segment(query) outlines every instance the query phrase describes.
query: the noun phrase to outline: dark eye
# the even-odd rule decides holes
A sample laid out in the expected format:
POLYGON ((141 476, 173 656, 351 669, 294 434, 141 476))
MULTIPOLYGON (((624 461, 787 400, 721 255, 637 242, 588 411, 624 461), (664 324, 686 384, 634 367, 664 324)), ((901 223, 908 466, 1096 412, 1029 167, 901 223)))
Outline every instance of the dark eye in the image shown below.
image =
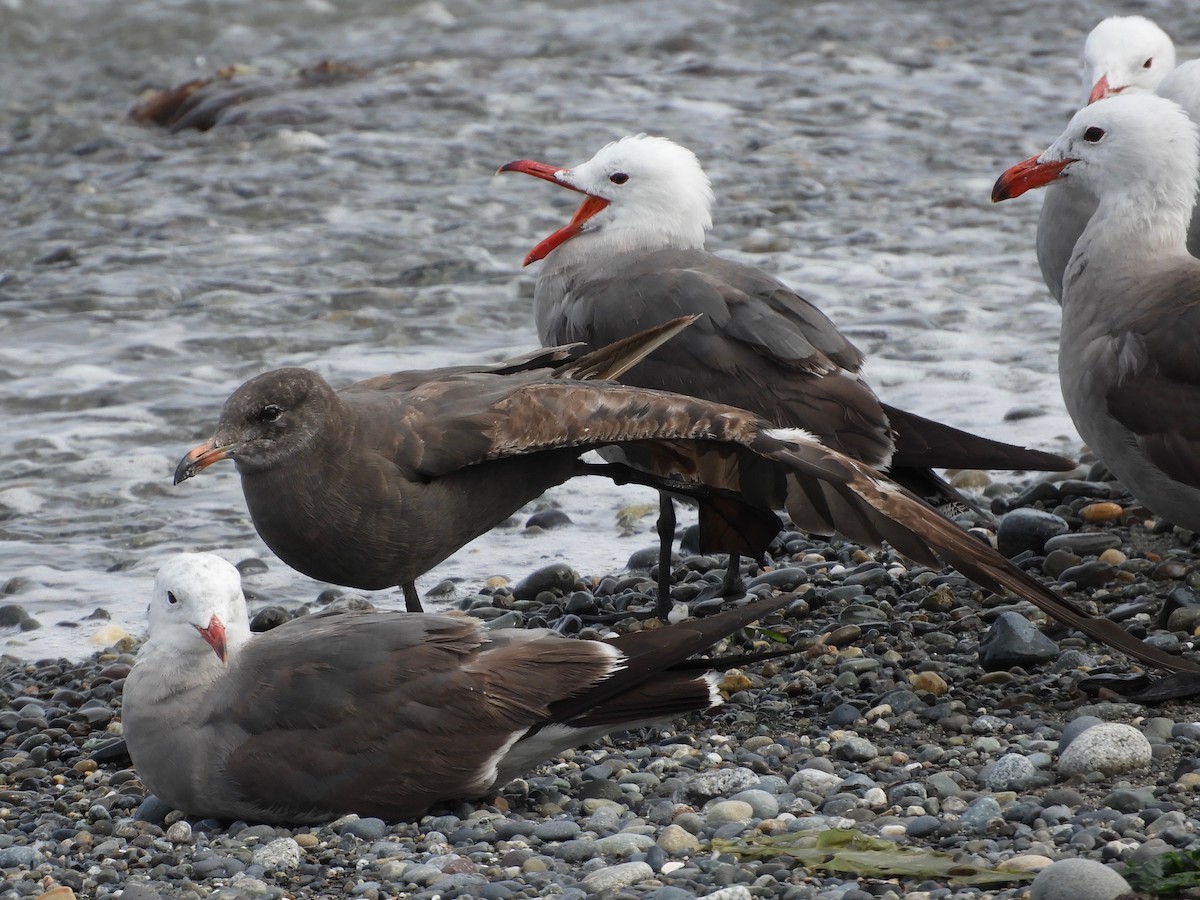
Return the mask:
POLYGON ((279 419, 283 412, 282 408, 274 404, 268 404, 260 409, 257 414, 258 420, 265 423, 273 422, 279 419))
POLYGON ((1148 58, 1143 64, 1143 69, 1150 69, 1152 66, 1153 58, 1148 58))
POLYGON ((1093 126, 1086 129, 1083 136, 1084 140, 1092 143, 1099 142, 1105 135, 1105 131, 1099 127, 1093 126))
POLYGON ((167 599, 169 603, 173 605, 178 603, 178 600, 174 593, 168 590, 167 595, 167 599))
POLYGON ((619 185, 626 183, 629 178, 628 174, 621 172, 617 172, 610 175, 609 178, 610 182, 619 185))

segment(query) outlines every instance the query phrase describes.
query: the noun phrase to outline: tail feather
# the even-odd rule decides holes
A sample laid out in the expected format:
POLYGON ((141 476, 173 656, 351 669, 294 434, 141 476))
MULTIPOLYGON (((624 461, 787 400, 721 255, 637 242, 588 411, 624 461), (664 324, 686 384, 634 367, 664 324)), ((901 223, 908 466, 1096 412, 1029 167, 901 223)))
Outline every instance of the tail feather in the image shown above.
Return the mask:
MULTIPOLYGON (((937 556, 983 587, 1001 595, 1008 591, 1030 602, 1060 622, 1145 663, 1170 671, 1200 672, 1200 665, 1146 644, 1114 622, 1083 613, 994 550, 938 514, 931 506, 881 477, 870 467, 834 452, 814 441, 789 440, 764 432, 760 450, 799 474, 789 480, 789 489, 793 484, 816 485, 819 489, 816 503, 831 514, 836 530, 851 540, 878 545, 883 538, 911 559, 936 565, 937 556), (779 440, 785 448, 768 450, 765 442, 779 440), (842 469, 839 478, 831 478, 833 467, 842 469)), ((789 510, 801 498, 789 496, 789 510)))
POLYGON ((895 433, 895 448, 891 462, 892 468, 963 468, 1001 470, 1068 471, 1076 467, 1076 462, 1061 456, 1006 443, 977 435, 917 415, 885 404, 884 410, 895 433))
POLYGON ((794 601, 798 595, 789 593, 734 607, 701 619, 691 619, 660 629, 629 633, 613 639, 610 644, 624 656, 623 667, 590 689, 550 704, 550 721, 573 722, 610 701, 653 681, 657 676, 743 627, 794 601))
POLYGON ((664 323, 611 343, 590 352, 560 369, 558 374, 579 380, 617 380, 622 375, 698 319, 700 315, 687 315, 672 319, 664 323))
POLYGON ((722 699, 716 688, 716 677, 709 674, 696 675, 665 672, 659 677, 648 680, 604 702, 566 723, 573 727, 584 728, 605 725, 616 725, 655 721, 679 714, 707 709, 720 704, 722 699))
POLYGON ((936 507, 949 503, 959 504, 965 509, 969 509, 990 522, 991 514, 944 479, 930 468, 919 468, 893 465, 886 471, 889 477, 910 492, 936 507))

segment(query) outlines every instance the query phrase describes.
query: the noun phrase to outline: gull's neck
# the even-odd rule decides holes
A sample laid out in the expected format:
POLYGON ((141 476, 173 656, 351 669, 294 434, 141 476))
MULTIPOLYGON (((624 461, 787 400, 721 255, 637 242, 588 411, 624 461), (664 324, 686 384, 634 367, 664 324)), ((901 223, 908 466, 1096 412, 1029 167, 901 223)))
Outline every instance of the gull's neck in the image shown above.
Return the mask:
POLYGON ((688 220, 663 215, 655 217, 645 216, 634 219, 609 219, 599 223, 561 245, 546 257, 544 272, 559 271, 586 263, 606 259, 633 251, 651 252, 666 249, 703 249, 706 229, 711 226, 711 218, 688 220))
POLYGON ((1189 258, 1186 241, 1197 186, 1190 171, 1185 179, 1163 180, 1148 196, 1143 185, 1132 188, 1125 186, 1106 191, 1076 245, 1067 269, 1064 291, 1064 300, 1070 283, 1086 271, 1116 272, 1131 262, 1139 267, 1177 257, 1189 258))

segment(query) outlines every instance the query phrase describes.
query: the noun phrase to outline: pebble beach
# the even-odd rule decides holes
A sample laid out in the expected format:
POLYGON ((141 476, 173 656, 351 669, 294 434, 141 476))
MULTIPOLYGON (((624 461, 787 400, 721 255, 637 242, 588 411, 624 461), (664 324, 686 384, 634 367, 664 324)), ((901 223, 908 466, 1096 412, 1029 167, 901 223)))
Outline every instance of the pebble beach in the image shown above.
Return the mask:
MULTIPOLYGON (((132 638, 83 661, 3 659, 1 723, 7 735, 0 751, 0 897, 187 897, 642 898, 649 899, 782 897, 794 900, 916 900, 1116 897, 1129 889, 1116 872, 1169 851, 1200 851, 1200 705, 1186 697, 1161 704, 1137 701, 1140 668, 1043 620, 1033 609, 975 589, 954 573, 912 568, 895 555, 786 532, 773 549, 772 567, 748 580, 751 592, 794 591, 788 608, 715 648, 717 654, 752 652, 786 641, 796 654, 723 672, 724 705, 707 714, 620 736, 550 761, 491 797, 432 810, 418 821, 398 823, 348 816, 322 826, 288 827, 191 819, 147 797, 135 771, 110 746, 120 732, 120 686, 136 657, 132 638)), ((1065 597, 1124 622, 1160 647, 1190 653, 1200 610, 1192 533, 1163 529, 1117 487, 1080 471, 1064 481, 988 485, 1000 524, 992 529, 970 512, 961 521, 1001 544, 1026 568, 1052 576, 1065 597)), ((570 633, 603 633, 585 617, 649 606, 652 572, 635 567, 609 576, 581 575, 563 563, 546 567, 519 583, 460 598, 462 611, 500 625, 554 625, 570 633)), ((680 556, 674 599, 687 600, 724 573, 717 558, 680 556)), ((304 611, 252 602, 257 629, 304 611)), ((336 589, 314 597, 307 607, 368 602, 336 589)), ((249 593, 266 566, 256 559, 242 561, 249 593)), ((612 628, 644 627, 631 617, 612 628)))
MULTIPOLYGON (((981 592, 952 571, 927 571, 891 553, 784 532, 763 571, 746 571, 751 592, 795 591, 787 609, 714 649, 722 655, 789 645, 795 654, 723 672, 723 707, 578 749, 485 796, 401 824, 351 816, 314 828, 194 820, 155 801, 121 752, 121 685, 136 659, 153 572, 179 550, 214 550, 239 565, 259 628, 335 603, 400 608, 398 593, 359 596, 300 577, 270 555, 254 532, 231 467, 174 489, 169 476, 182 452, 211 431, 222 401, 243 379, 276 365, 311 365, 338 384, 386 371, 501 358, 534 346, 527 250, 569 216, 572 200, 521 179, 494 179, 496 166, 522 156, 572 165, 623 133, 656 130, 696 150, 718 194, 710 250, 763 267, 811 297, 871 358, 866 373, 884 399, 960 427, 1082 459, 1065 475, 949 473, 989 514, 956 519, 1084 609, 1113 618, 1165 650, 1191 655, 1200 617, 1200 572, 1193 533, 1160 526, 1087 455, 1062 407, 1055 369, 1059 312, 1040 281, 1032 249, 1038 201, 991 205, 986 194, 1003 168, 1049 145, 1080 100, 1077 56, 1089 27, 1113 12, 1144 12, 1172 32, 1183 59, 1198 55, 1200 21, 1161 1, 1122 10, 1085 0, 1054 10, 1019 0, 878 5, 574 0, 549 6, 475 0, 416 3, 263 0, 247 11, 207 0, 9 0, 0 4, 0 193, 8 222, 0 234, 0 836, 0 899, 321 897, 885 900, 1090 900, 1125 896, 1200 897, 1200 888, 1137 874, 1174 852, 1200 854, 1200 707, 1185 687, 1156 699, 1141 667, 1055 625, 1030 606, 981 592), (139 127, 127 117, 138 96, 229 68, 262 91, 233 103, 219 91, 207 132, 139 127), (294 74, 325 59, 355 67, 350 78, 315 90, 294 74)), ((582 635, 645 627, 632 617, 599 627, 587 619, 644 607, 653 578, 653 494, 586 479, 558 489, 418 582, 431 608, 582 635)), ((724 562, 685 549, 678 555, 675 600, 689 601, 722 575, 724 562)))

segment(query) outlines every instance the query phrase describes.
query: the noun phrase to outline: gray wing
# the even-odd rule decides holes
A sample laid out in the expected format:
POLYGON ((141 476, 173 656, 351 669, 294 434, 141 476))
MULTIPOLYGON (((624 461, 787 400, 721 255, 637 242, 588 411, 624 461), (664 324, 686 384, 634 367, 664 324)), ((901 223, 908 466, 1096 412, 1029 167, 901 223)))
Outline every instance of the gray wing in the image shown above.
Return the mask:
POLYGON ((1143 287, 1146 293, 1162 300, 1152 312, 1140 316, 1126 326, 1121 354, 1122 374, 1106 396, 1109 415, 1135 434, 1138 446, 1149 459, 1176 481, 1200 488, 1200 419, 1188 412, 1200 408, 1200 283, 1197 279, 1200 266, 1193 266, 1184 271, 1147 280, 1143 287))
POLYGON ((492 786, 495 763, 512 740, 547 716, 549 705, 606 677, 611 659, 593 654, 586 644, 547 637, 490 649, 484 628, 469 618, 380 612, 339 612, 301 618, 254 638, 237 657, 224 683, 211 697, 207 728, 231 745, 224 769, 237 804, 258 806, 269 817, 284 819, 323 817, 347 810, 394 819, 416 815, 437 800, 477 795, 492 786))
POLYGON ((758 270, 699 251, 663 250, 650 253, 629 253, 572 274, 564 294, 561 282, 552 276, 539 281, 535 299, 539 334, 543 342, 583 341, 595 347, 679 315, 701 314, 700 320, 621 378, 641 387, 685 393, 750 410, 782 426, 805 428, 836 448, 878 465, 892 452, 891 435, 886 416, 872 390, 857 376, 864 357, 822 312, 781 283, 758 270))

